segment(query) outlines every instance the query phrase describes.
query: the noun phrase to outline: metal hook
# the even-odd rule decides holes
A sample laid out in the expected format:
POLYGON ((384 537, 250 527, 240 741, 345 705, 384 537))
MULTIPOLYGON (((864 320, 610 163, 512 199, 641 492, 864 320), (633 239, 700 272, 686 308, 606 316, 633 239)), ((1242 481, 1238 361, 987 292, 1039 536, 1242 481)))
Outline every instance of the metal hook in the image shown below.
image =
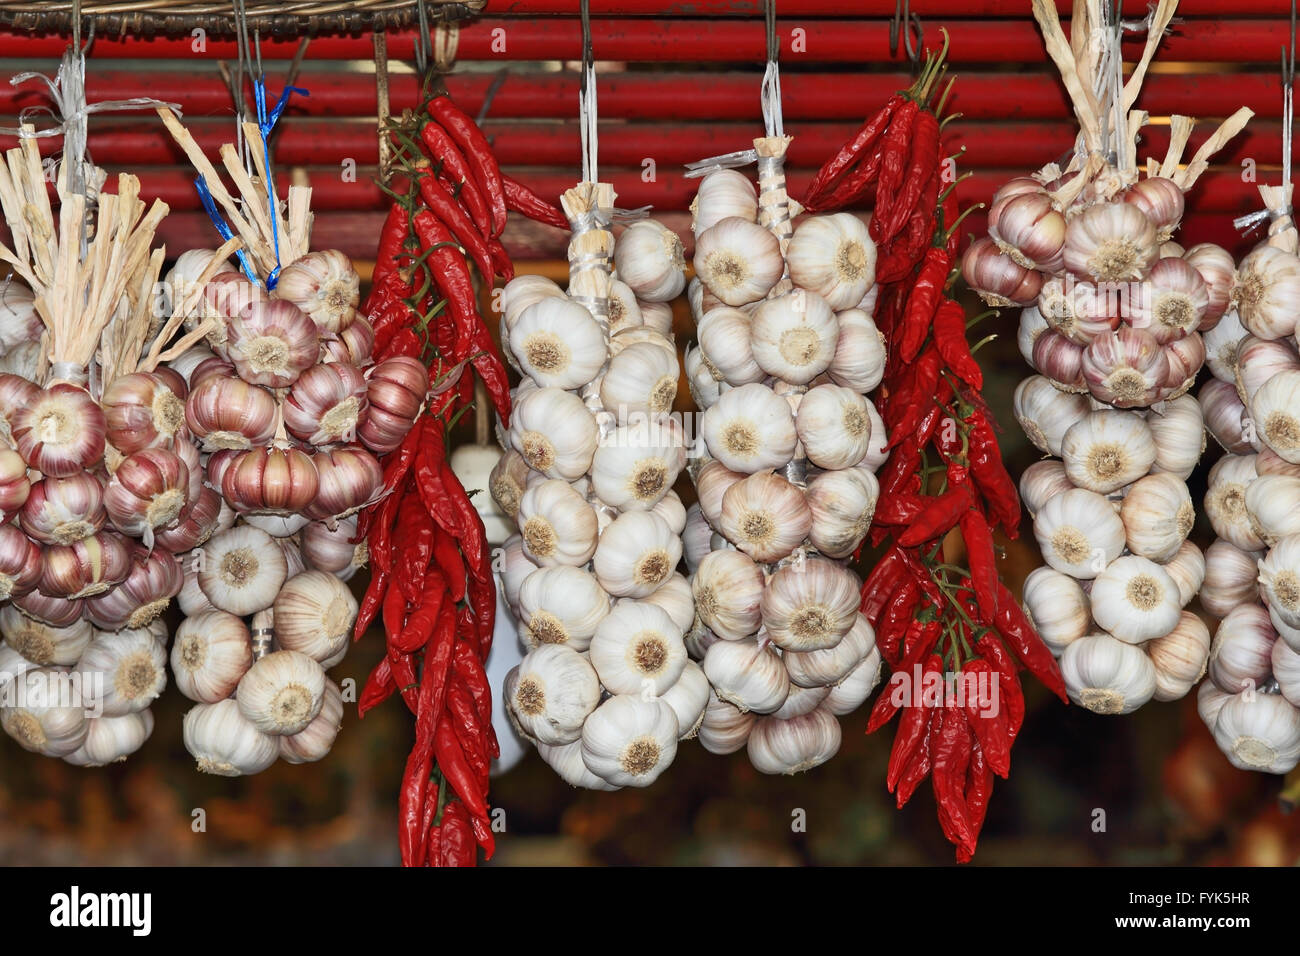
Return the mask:
POLYGON ((910 11, 910 0, 896 0, 896 9, 894 17, 890 23, 889 46, 891 56, 897 56, 901 31, 905 54, 914 65, 920 62, 920 51, 923 47, 924 34, 920 16, 910 11))

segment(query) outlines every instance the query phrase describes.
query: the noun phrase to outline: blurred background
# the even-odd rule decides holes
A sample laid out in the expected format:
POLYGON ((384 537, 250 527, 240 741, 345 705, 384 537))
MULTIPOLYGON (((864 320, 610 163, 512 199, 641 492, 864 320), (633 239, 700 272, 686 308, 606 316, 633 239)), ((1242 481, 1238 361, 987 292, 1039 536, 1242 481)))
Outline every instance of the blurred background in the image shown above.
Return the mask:
MULTIPOLYGON (((0 736, 0 864, 396 865, 396 790, 412 735, 410 715, 393 699, 359 721, 349 704, 338 743, 325 761, 232 780, 199 775, 180 741, 186 702, 173 688, 156 704, 154 737, 126 764, 90 771, 29 754, 0 736)), ((866 737, 866 709, 845 719, 843 750, 828 764, 794 778, 764 778, 739 754, 719 758, 688 742, 669 771, 648 790, 598 794, 571 790, 532 752, 493 783, 493 804, 505 812, 494 865, 951 864, 953 852, 938 828, 928 787, 897 812, 882 779, 894 728, 866 737)), ((1031 684, 1025 726, 1014 750, 1011 781, 998 781, 975 864, 1292 865, 1300 856, 1300 816, 1283 814, 1282 779, 1233 771, 1195 715, 1194 701, 1149 705, 1127 718, 1107 718, 1064 706, 1031 684)), ((763 48, 761 6, 752 0, 592 0, 593 34, 600 76, 602 171, 628 208, 652 202, 657 217, 690 242, 688 204, 694 185, 681 177, 681 163, 744 146, 756 131, 763 48)), ((1258 115, 1192 192, 1181 242, 1213 241, 1242 250, 1230 219, 1259 205, 1243 163, 1263 181, 1278 179, 1282 99, 1276 64, 1289 6, 1277 0, 1184 0, 1175 33, 1164 42, 1141 105, 1153 115, 1147 148, 1162 156, 1173 111, 1201 117, 1192 149, 1235 107, 1248 104, 1258 115)), ((1070 147, 1075 131, 1024 0, 913 0, 925 47, 938 45, 940 25, 951 32, 955 108, 964 114, 946 133, 959 171, 975 173, 959 187, 963 205, 984 201, 1000 181, 1055 159, 1070 147)), ((576 59, 581 38, 576 0, 479 0, 475 18, 461 24, 448 89, 470 113, 481 112, 503 167, 545 195, 573 183, 578 167, 576 59)), ((384 204, 375 175, 375 66, 370 35, 264 41, 269 89, 277 91, 292 71, 312 96, 295 99, 278 127, 274 149, 281 176, 306 175, 315 189, 315 248, 341 247, 367 276, 384 204)), ((906 46, 889 49, 894 0, 791 0, 778 7, 792 193, 889 93, 910 83, 906 46)), ((87 62, 89 100, 153 94, 182 103, 189 128, 210 155, 233 135, 231 98, 218 63, 234 63, 234 44, 214 36, 198 51, 190 37, 145 37, 125 27, 100 32, 87 62)), ((159 232, 170 254, 216 243, 181 157, 152 116, 127 114, 92 118, 89 155, 112 173, 125 168, 141 175, 145 195, 165 198, 174 210, 159 232)), ((1015 313, 982 324, 1002 337, 979 353, 1012 475, 1037 458, 1010 416, 1011 391, 1027 370, 1015 348, 1015 313)), ((0 75, 55 68, 66 38, 7 26, 0 1, 0 75)), ((563 278, 565 234, 513 220, 505 238, 518 270, 563 278)), ((415 103, 412 31, 388 36, 393 110, 415 103)), ((372 632, 334 672, 361 685, 382 651, 382 638, 372 632)), ((1031 538, 1006 543, 1003 571, 1014 591, 1038 559, 1031 538)), ((0 85, 0 127, 42 100, 37 87, 0 85)), ((675 304, 679 346, 692 337, 685 302, 675 304)), ((1191 489, 1198 500, 1217 449, 1210 447, 1191 489)), ((1203 518, 1192 538, 1203 547, 1213 538, 1203 518)), ((1126 15, 1145 16, 1146 2, 1124 2, 1126 15)), ((983 231, 978 211, 967 226, 983 231)))

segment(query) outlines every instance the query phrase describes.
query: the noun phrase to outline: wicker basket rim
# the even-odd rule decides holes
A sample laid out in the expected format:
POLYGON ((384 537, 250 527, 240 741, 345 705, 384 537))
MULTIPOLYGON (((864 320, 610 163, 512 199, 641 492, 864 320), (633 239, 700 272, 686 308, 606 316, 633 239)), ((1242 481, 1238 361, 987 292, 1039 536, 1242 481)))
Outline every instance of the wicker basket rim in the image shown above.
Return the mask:
MULTIPOLYGON (((315 35, 362 32, 377 29, 396 29, 411 26, 417 19, 417 0, 245 0, 247 22, 266 36, 315 35)), ((145 36, 186 34, 198 28, 216 36, 232 36, 236 28, 230 0, 80 0, 83 36, 93 22, 96 34, 145 36)), ((38 34, 51 33, 72 34, 73 0, 0 0, 0 26, 38 34)), ((461 20, 477 15, 486 6, 486 0, 424 0, 431 20, 461 20)))

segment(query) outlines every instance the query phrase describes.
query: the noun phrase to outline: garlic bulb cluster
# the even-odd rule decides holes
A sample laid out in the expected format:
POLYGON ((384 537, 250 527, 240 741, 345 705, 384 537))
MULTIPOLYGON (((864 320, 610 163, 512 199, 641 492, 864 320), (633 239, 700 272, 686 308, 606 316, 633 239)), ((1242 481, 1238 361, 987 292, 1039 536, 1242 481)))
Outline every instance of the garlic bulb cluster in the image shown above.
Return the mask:
POLYGON ((681 369, 667 305, 685 287, 681 239, 648 218, 629 225, 618 240, 586 216, 575 219, 569 292, 538 276, 521 276, 506 284, 501 335, 510 361, 524 378, 514 392, 510 429, 499 434, 506 449, 487 482, 494 500, 517 532, 505 542, 501 586, 527 653, 507 677, 502 691, 513 726, 560 776, 574 786, 603 790, 649 786, 672 763, 680 739, 695 736, 708 701, 709 684, 698 664, 688 659, 685 637, 696 617, 691 591, 678 569, 687 514, 672 488, 687 463, 684 426, 672 415, 681 369), (582 256, 582 246, 611 243, 617 278, 609 273, 610 256, 582 256))
POLYGON ((1300 263, 1295 225, 1275 214, 1286 227, 1276 230, 1232 271, 1230 259, 1224 266, 1231 310, 1206 339, 1212 377, 1198 392, 1210 432, 1226 452, 1210 471, 1204 506, 1217 538, 1205 554, 1201 603, 1218 621, 1206 679, 1200 688, 1199 713, 1227 758, 1240 769, 1283 774, 1300 763, 1300 674, 1293 663, 1300 658, 1300 427, 1300 358, 1295 337, 1296 296, 1300 289, 1300 263))
POLYGON ((698 736, 707 750, 726 754, 746 747, 750 762, 763 773, 798 773, 834 756, 841 744, 838 717, 858 707, 874 689, 882 667, 871 627, 859 612, 861 581, 843 563, 857 551, 870 527, 879 490, 874 472, 883 460, 884 426, 869 394, 880 384, 885 364, 885 340, 873 322, 876 248, 860 218, 849 214, 804 217, 794 228, 759 218, 763 201, 747 178, 735 170, 720 170, 703 177, 693 208, 697 240, 690 300, 698 341, 687 353, 686 371, 699 407, 700 457, 690 466, 700 506, 688 516, 685 538, 697 616, 686 647, 701 664, 712 689, 698 736))

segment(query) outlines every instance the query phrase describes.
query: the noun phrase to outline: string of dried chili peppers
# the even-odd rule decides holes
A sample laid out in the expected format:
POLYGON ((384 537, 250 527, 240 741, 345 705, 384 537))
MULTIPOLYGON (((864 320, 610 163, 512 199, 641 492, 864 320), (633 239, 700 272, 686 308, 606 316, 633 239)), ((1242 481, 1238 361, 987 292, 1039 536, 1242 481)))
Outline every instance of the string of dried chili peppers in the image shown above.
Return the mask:
POLYGON ((881 487, 870 540, 886 551, 863 585, 861 609, 875 630, 878 649, 893 673, 869 714, 868 733, 900 714, 885 781, 901 808, 929 775, 942 828, 963 863, 973 858, 996 776, 1009 775, 1011 747, 1025 715, 1019 668, 1024 666, 1063 700, 1067 699, 1058 667, 998 575, 995 530, 1015 539, 1021 515, 1017 491, 1001 460, 994 421, 979 392, 984 379, 967 336, 969 326, 963 308, 949 295, 961 221, 939 136, 948 89, 935 100, 945 50, 927 58, 916 85, 892 98, 815 177, 804 204, 818 211, 874 204, 870 230, 878 245, 876 323, 890 344, 880 401, 891 456, 878 474, 881 487))
POLYGON ((496 601, 490 554, 481 520, 446 459, 447 432, 472 401, 476 371, 497 413, 506 421, 510 412, 507 375, 479 309, 470 263, 490 285, 494 274, 509 279, 511 264, 497 240, 505 221, 508 192, 482 132, 441 90, 430 89, 423 104, 389 124, 399 179, 379 242, 373 286, 364 308, 375 330, 375 359, 401 354, 422 358, 430 369, 433 386, 421 417, 399 447, 383 457, 385 497, 362 512, 358 526, 373 556, 371 581, 363 598, 353 637, 359 638, 377 618, 382 623, 387 650, 358 696, 361 715, 398 692, 415 716, 415 738, 398 797, 402 865, 473 866, 480 847, 491 857, 493 838, 488 801, 488 767, 499 751, 491 720, 491 695, 484 667, 492 638, 496 601))

